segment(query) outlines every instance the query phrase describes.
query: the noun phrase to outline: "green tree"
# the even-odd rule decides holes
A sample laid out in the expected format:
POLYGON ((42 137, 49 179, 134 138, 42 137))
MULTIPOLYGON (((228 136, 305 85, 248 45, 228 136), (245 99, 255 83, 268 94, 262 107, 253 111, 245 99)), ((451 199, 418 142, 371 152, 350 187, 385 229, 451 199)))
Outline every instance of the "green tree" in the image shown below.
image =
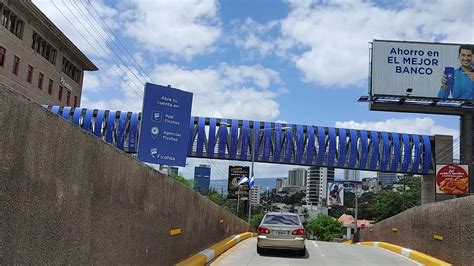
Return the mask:
POLYGON ((355 194, 352 192, 344 190, 344 206, 348 208, 355 208, 355 194))
POLYGON ((185 179, 184 177, 170 173, 171 174, 167 175, 179 183, 190 188, 193 188, 194 181, 192 180, 185 179))
POLYGON ((262 213, 256 213, 258 214, 253 214, 251 217, 251 218, 250 222, 252 227, 255 229, 259 226, 264 216, 262 213))
POLYGON ((376 202, 374 205, 374 213, 375 215, 374 220, 377 222, 386 219, 399 213, 405 210, 421 204, 421 178, 418 176, 406 175, 401 177, 399 182, 397 184, 396 189, 390 190, 384 190, 377 194, 376 198, 376 202))
POLYGON ((223 205, 225 202, 225 198, 220 194, 212 187, 210 189, 209 187, 208 195, 209 199, 219 205, 223 205))
POLYGON ((303 208, 302 212, 303 218, 304 216, 305 221, 309 221, 308 220, 310 217, 309 212, 307 208, 303 208))
POLYGON ((342 236, 342 223, 332 217, 325 215, 318 215, 317 217, 309 221, 307 225, 307 229, 315 236, 316 236, 318 240, 325 241, 331 241, 335 238, 342 236))

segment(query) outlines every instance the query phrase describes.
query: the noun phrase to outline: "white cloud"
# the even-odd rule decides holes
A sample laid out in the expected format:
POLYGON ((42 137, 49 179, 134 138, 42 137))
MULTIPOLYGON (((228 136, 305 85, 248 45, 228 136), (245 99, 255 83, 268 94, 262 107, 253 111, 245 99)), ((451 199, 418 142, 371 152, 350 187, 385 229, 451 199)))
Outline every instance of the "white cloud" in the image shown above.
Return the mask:
MULTIPOLYGON (((188 91, 193 92, 193 105, 192 114, 198 116, 206 116, 228 118, 252 119, 265 121, 275 119, 279 114, 279 104, 275 99, 279 94, 271 86, 283 86, 278 72, 259 65, 234 67, 226 64, 222 64, 215 68, 197 69, 187 69, 171 64, 157 65, 150 75, 152 79, 163 85, 167 85, 188 91)), ((103 89, 101 85, 106 84, 108 88, 116 88, 106 94, 114 95, 106 99, 101 98, 95 101, 88 97, 83 100, 83 106, 99 106, 100 108, 133 111, 141 111, 143 91, 143 85, 137 82, 132 73, 138 74, 137 70, 133 68, 127 69, 122 66, 107 66, 101 75, 91 74, 86 75, 84 85, 86 94, 96 92, 103 89), (124 73, 119 75, 116 73, 124 73)))
MULTIPOLYGON (((233 165, 246 166, 250 167, 251 163, 249 162, 238 161, 207 159, 191 158, 187 158, 187 166, 179 169, 179 174, 183 176, 188 179, 194 179, 194 167, 204 164, 210 165, 212 169, 211 172, 211 179, 227 179, 228 175, 228 167, 233 165)), ((288 170, 299 167, 301 166, 286 165, 263 163, 255 163, 254 168, 255 178, 267 178, 286 177, 288 174, 288 170)))
POLYGON ((339 121, 335 123, 335 127, 359 129, 394 132, 427 135, 448 135, 453 136, 454 143, 453 144, 453 153, 454 159, 458 159, 460 154, 459 130, 442 126, 438 124, 431 118, 411 118, 407 119, 388 119, 384 121, 365 121, 359 122, 353 121, 339 121))
POLYGON ((183 57, 188 59, 197 54, 201 54, 209 52, 213 44, 217 41, 221 34, 218 18, 218 4, 216 0, 207 0, 197 1, 187 0, 171 1, 163 0, 159 1, 151 0, 133 0, 127 5, 122 5, 123 12, 121 16, 125 34, 136 39, 143 47, 152 52, 166 52, 178 57, 183 57))
POLYGON ((222 64, 216 68, 198 69, 190 70, 181 68, 176 65, 168 65, 157 66, 151 75, 154 80, 158 80, 163 84, 189 91, 194 92, 193 103, 193 115, 232 118, 271 120, 276 118, 279 114, 279 105, 275 99, 277 95, 274 91, 270 90, 270 86, 274 84, 278 85, 281 81, 279 73, 273 70, 265 68, 260 65, 231 67, 225 64, 222 64))
POLYGON ((237 47, 249 50, 252 57, 257 55, 262 56, 266 56, 273 52, 277 48, 276 42, 272 39, 271 35, 271 31, 279 26, 279 23, 275 21, 269 22, 268 24, 264 25, 259 24, 250 18, 247 18, 241 25, 237 20, 232 23, 234 27, 234 31, 232 39, 237 47))
POLYGON ((449 128, 439 125, 431 118, 419 118, 397 119, 392 118, 384 121, 365 121, 359 122, 353 121, 339 121, 335 123, 335 127, 361 129, 381 131, 396 132, 400 132, 413 134, 436 135, 434 134, 447 135, 452 135, 456 139, 459 135, 459 131, 456 129, 449 128))
POLYGON ((418 41, 444 41, 449 42, 472 43, 473 39, 472 35, 474 2, 461 0, 430 0, 402 1, 393 6, 381 6, 370 0, 337 0, 331 1, 287 0, 290 10, 286 18, 276 22, 260 25, 249 19, 245 20, 240 30, 241 38, 236 40, 236 45, 241 48, 248 49, 251 54, 257 51, 262 55, 266 55, 272 51, 294 62, 295 66, 304 74, 303 78, 305 82, 326 86, 348 86, 353 85, 360 86, 365 85, 368 76, 369 48, 369 42, 375 39, 392 39, 418 41), (270 28, 280 24, 280 36, 272 41, 268 36, 270 28))
MULTIPOLYGON (((106 29, 95 12, 85 0, 78 1, 74 0, 33 0, 33 2, 77 47, 89 56, 108 57, 111 51, 107 46, 108 43, 114 40, 115 37, 106 35, 106 29)), ((94 1, 94 7, 106 21, 111 21, 117 14, 116 10, 105 5, 102 0, 94 1)))

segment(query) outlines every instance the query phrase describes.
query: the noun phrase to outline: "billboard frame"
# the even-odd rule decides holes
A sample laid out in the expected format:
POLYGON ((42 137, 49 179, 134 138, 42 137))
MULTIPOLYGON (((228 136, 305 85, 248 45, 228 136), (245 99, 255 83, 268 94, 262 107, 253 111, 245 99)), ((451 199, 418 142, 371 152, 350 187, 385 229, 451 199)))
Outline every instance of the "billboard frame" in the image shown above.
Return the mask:
POLYGON ((357 101, 362 102, 369 102, 369 109, 372 111, 390 111, 399 112, 422 113, 436 114, 453 115, 459 115, 469 111, 474 112, 474 99, 454 99, 450 98, 446 99, 435 97, 410 96, 411 92, 407 92, 407 95, 373 94, 373 66, 374 58, 373 47, 375 42, 392 43, 421 44, 425 44, 451 46, 456 45, 464 45, 460 43, 437 43, 429 42, 407 41, 387 40, 375 39, 369 43, 369 61, 368 84, 368 97, 363 96, 357 101), (407 105, 407 99, 411 103, 407 105), (399 108, 401 104, 403 107, 399 108))

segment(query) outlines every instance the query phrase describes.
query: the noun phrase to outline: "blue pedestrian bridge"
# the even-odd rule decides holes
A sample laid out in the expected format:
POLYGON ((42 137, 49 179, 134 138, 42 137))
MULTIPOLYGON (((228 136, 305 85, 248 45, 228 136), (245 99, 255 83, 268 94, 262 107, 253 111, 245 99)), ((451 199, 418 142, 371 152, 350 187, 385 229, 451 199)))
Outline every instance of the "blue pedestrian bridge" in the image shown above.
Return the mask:
MULTIPOLYGON (((310 166, 332 167, 344 169, 420 174, 432 174, 434 162, 432 150, 433 138, 425 135, 328 127, 321 126, 292 124, 219 118, 199 117, 191 117, 189 128, 190 136, 188 147, 188 157, 245 161, 250 161, 253 153, 255 162, 310 166)), ((107 110, 53 106, 44 106, 45 108, 78 126, 84 130, 128 153, 136 153, 139 133, 141 114, 136 112, 127 112, 107 110)))

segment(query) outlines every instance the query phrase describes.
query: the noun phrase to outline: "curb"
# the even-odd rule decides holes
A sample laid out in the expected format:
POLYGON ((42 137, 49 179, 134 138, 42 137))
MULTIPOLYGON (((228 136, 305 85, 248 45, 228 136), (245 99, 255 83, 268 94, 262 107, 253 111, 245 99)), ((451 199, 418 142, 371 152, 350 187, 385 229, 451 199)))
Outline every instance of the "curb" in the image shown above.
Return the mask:
POLYGON ((430 266, 440 265, 447 266, 452 264, 446 262, 435 258, 420 252, 406 248, 396 245, 384 242, 374 242, 371 241, 367 242, 363 242, 355 243, 359 245, 372 246, 382 248, 401 255, 416 261, 422 264, 430 266))
POLYGON ((235 245, 241 241, 251 237, 254 237, 258 234, 254 233, 247 232, 240 234, 231 236, 194 255, 181 262, 175 265, 178 266, 195 265, 204 265, 227 250, 235 245))

